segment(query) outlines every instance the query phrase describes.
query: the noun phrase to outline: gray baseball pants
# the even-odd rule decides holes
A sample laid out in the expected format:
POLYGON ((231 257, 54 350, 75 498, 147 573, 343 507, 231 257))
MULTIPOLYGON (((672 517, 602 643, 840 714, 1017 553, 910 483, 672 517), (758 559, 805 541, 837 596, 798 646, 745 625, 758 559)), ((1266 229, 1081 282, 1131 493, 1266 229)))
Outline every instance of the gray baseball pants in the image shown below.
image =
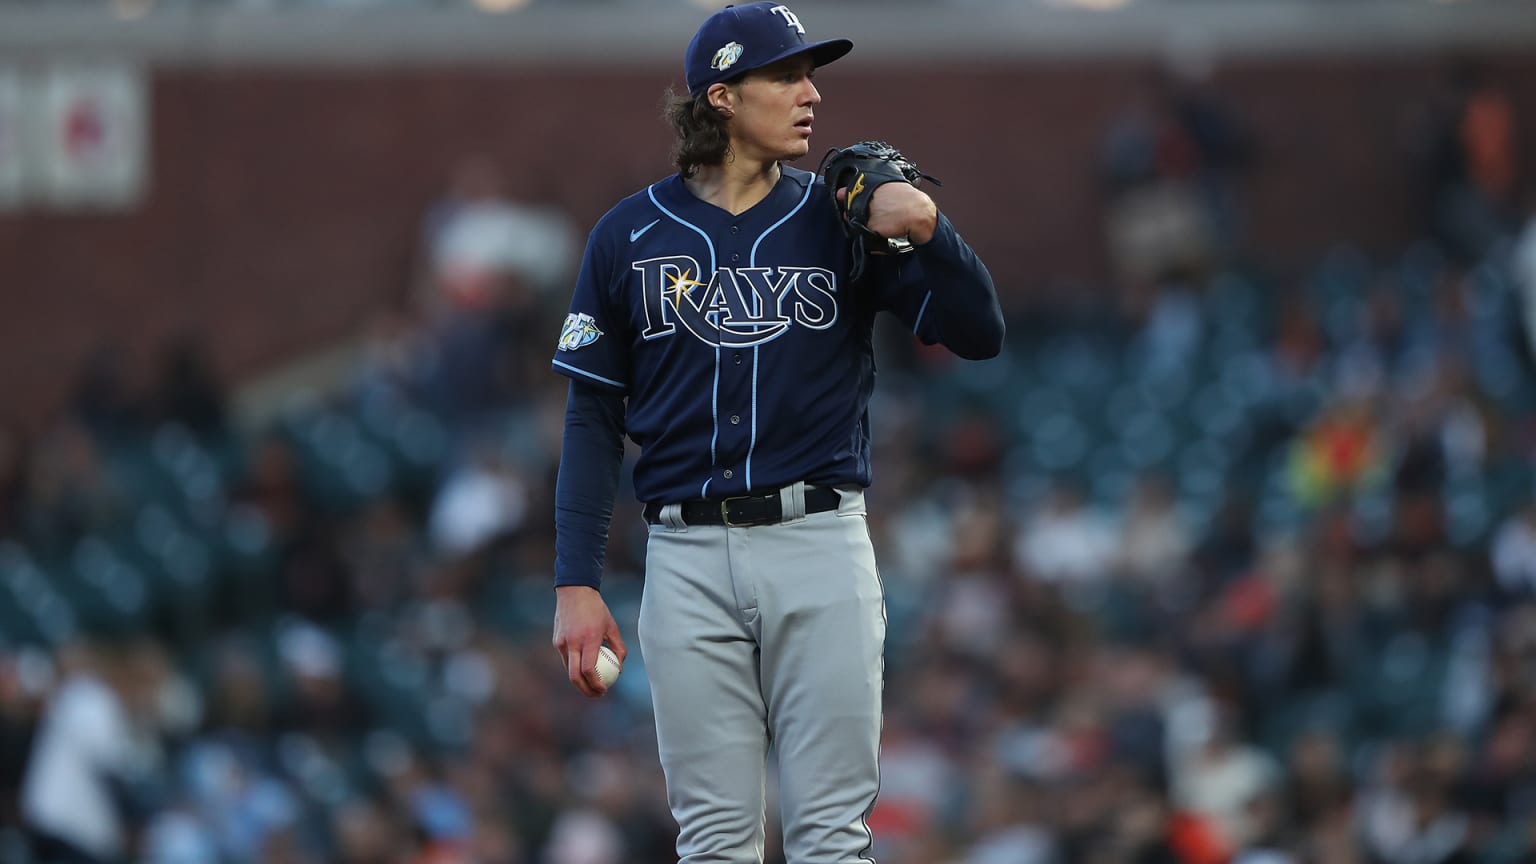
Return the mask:
POLYGON ((803 483, 781 490, 787 522, 744 528, 682 525, 675 505, 662 509, 662 525, 651 525, 638 634, 652 693, 659 750, 672 812, 680 828, 677 850, 682 864, 760 864, 764 855, 767 757, 770 743, 777 747, 784 848, 787 864, 849 864, 872 861, 872 840, 866 821, 877 795, 885 617, 884 598, 868 530, 862 490, 846 490, 838 510, 804 515, 803 483))

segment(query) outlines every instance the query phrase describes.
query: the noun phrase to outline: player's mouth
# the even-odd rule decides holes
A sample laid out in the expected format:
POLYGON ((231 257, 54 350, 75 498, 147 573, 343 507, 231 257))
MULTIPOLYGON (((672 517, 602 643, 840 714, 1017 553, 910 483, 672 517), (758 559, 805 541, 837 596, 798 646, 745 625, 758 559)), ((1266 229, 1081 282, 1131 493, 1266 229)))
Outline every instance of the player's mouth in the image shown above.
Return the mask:
POLYGON ((813 116, 807 116, 794 124, 795 128, 801 132, 805 137, 809 137, 812 132, 813 120, 813 116))

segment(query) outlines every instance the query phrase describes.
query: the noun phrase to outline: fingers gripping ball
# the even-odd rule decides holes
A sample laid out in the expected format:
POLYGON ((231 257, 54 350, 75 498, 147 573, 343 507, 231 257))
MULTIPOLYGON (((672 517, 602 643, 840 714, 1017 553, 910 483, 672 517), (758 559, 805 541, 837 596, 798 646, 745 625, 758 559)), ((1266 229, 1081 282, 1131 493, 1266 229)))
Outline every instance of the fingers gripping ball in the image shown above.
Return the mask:
POLYGON ((595 670, 599 679, 605 687, 611 687, 619 676, 622 667, 615 653, 608 646, 604 645, 599 647, 599 655, 595 666, 595 670))
POLYGON ((893 146, 883 141, 863 141, 845 148, 831 148, 823 158, 820 169, 834 203, 843 217, 843 230, 852 242, 853 268, 850 278, 857 279, 862 274, 867 253, 895 254, 910 251, 912 247, 906 237, 886 238, 870 228, 870 205, 877 187, 889 182, 905 182, 917 187, 923 179, 942 186, 937 179, 920 171, 914 163, 893 146), (842 201, 837 200, 837 190, 846 190, 842 201))

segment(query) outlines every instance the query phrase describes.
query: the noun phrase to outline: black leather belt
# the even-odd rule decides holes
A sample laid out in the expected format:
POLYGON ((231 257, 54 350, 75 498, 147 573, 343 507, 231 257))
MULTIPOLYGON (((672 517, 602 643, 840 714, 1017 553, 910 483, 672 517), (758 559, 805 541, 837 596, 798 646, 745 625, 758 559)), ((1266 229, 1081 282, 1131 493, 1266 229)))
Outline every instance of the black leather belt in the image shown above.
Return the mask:
MULTIPOLYGON (((681 502, 681 520, 688 525, 723 525, 733 527, 743 527, 776 524, 784 520, 779 492, 732 497, 723 499, 698 499, 681 502)), ((835 489, 828 487, 808 487, 804 494, 806 514, 818 513, 837 509, 842 498, 835 489)), ((662 505, 651 503, 644 507, 644 519, 653 524, 661 524, 662 505)))

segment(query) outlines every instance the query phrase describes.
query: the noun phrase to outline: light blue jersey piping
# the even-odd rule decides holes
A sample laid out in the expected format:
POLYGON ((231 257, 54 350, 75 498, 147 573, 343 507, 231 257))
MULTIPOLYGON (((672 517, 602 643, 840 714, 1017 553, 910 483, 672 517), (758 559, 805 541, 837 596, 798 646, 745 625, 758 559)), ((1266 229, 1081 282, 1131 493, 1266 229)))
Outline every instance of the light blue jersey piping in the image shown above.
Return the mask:
POLYGON ((932 295, 931 290, 926 293, 912 328, 915 335, 920 328, 920 324, 932 295))
POLYGON ((554 365, 599 382, 613 386, 622 389, 628 389, 620 382, 601 376, 595 374, 558 360, 553 360, 554 365))
MULTIPOLYGON (((654 185, 647 188, 647 195, 652 203, 664 214, 676 222, 698 233, 705 241, 709 251, 710 259, 709 268, 712 275, 715 271, 716 255, 712 240, 707 233, 697 226, 683 219, 661 205, 654 193, 654 185)), ((713 432, 711 442, 711 471, 715 463, 718 439, 718 389, 720 362, 720 350, 717 344, 715 354, 715 364, 714 381, 712 389, 712 410, 713 432)), ((712 478, 707 479, 701 488, 700 497, 707 497, 707 489, 712 478)))
MULTIPOLYGON (((752 416, 749 449, 745 465, 746 475, 746 489, 752 491, 752 458, 756 443, 758 410, 757 405, 758 374, 759 368, 758 359, 761 346, 753 346, 752 394, 751 407, 752 416)), ((814 177, 807 184, 805 193, 800 201, 786 214, 760 234, 752 246, 749 256, 749 266, 756 267, 756 251, 767 236, 794 216, 805 204, 814 188, 814 177)), ((762 315, 762 309, 757 309, 758 314, 762 315)))

